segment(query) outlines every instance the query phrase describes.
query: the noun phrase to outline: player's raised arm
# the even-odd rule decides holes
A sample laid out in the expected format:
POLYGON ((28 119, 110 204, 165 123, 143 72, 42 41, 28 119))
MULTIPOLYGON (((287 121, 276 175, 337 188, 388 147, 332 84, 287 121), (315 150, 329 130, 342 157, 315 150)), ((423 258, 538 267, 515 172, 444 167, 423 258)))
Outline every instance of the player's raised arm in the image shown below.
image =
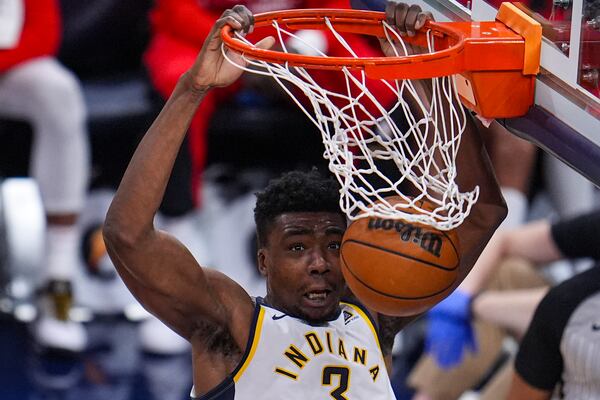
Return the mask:
MULTIPOLYGON (((465 221, 456 230, 458 237, 460 262, 458 276, 453 287, 457 287, 467 275, 489 240, 506 215, 506 207, 488 156, 480 136, 480 130, 470 113, 465 120, 467 125, 463 134, 456 162, 456 168, 457 174, 456 181, 461 192, 471 191, 479 186, 479 197, 465 221)), ((386 7, 386 20, 393 25, 404 35, 410 35, 422 27, 427 19, 432 19, 431 14, 422 12, 419 6, 399 2, 389 1, 386 7)), ((384 354, 390 351, 396 333, 416 317, 379 317, 381 339, 384 350, 384 354)), ((431 96, 431 86, 424 81, 417 81, 415 86, 423 102, 428 103, 431 96)), ((390 56, 394 55, 393 49, 383 47, 384 52, 390 56)), ((455 98, 455 107, 462 107, 455 98)), ((415 108, 416 113, 420 112, 415 108)))
MULTIPOLYGON (((458 188, 461 192, 471 191, 479 186, 479 197, 467 219, 457 229, 460 246, 460 272, 455 287, 463 280, 473 266, 488 241, 506 215, 506 207, 490 161, 481 138, 482 126, 467 114, 465 131, 462 138, 456 162, 458 188)), ((388 1, 386 7, 386 21, 397 28, 401 35, 413 36, 416 30, 420 30, 428 19, 433 19, 431 13, 422 11, 418 5, 409 5, 405 3, 393 1, 388 1)), ((418 81, 417 89, 424 102, 428 104, 431 97, 431 87, 423 81, 418 81)), ((455 108, 462 107, 458 99, 453 98, 455 108)), ((383 48, 387 55, 394 55, 393 50, 383 48)))
MULTIPOLYGON (((221 52, 220 30, 226 23, 238 30, 246 32, 252 28, 253 16, 244 6, 236 6, 231 10, 227 10, 215 24, 193 66, 180 79, 173 93, 137 148, 127 169, 107 215, 104 227, 104 236, 108 252, 125 283, 143 305, 181 335, 190 339, 206 322, 224 327, 231 332, 235 341, 242 350, 245 346, 253 310, 252 300, 239 285, 221 274, 200 268, 190 252, 174 238, 153 228, 153 220, 162 198, 175 159, 196 109, 209 89, 214 87, 225 86, 236 80, 242 72, 225 61, 221 52)), ((268 46, 271 39, 267 39, 264 46, 268 46)))
POLYGON ((470 271, 488 242, 506 215, 507 209, 486 150, 483 144, 480 133, 474 118, 467 118, 467 124, 457 159, 458 183, 461 190, 470 190, 476 186, 479 186, 479 197, 469 216, 462 225, 457 228, 459 237, 461 262, 459 275, 456 286, 463 280, 470 271))

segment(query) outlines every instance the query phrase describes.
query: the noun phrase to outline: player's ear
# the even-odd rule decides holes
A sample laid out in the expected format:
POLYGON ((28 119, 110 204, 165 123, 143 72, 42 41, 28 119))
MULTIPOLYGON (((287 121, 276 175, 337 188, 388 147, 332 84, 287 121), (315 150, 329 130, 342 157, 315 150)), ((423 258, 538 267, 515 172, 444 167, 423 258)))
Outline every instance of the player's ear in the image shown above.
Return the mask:
POLYGON ((268 270, 267 266, 269 262, 268 257, 268 253, 266 249, 262 248, 258 250, 257 255, 257 264, 259 272, 262 276, 267 276, 267 270, 268 270))

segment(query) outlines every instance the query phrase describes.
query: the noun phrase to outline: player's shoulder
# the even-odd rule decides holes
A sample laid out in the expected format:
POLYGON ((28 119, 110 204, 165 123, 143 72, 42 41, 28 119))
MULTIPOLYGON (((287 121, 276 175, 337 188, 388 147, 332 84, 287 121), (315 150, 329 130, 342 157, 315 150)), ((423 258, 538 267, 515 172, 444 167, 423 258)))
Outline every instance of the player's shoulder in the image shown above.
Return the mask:
POLYGON ((378 326, 378 314, 361 303, 356 297, 352 295, 353 296, 344 296, 340 302, 340 306, 343 314, 344 310, 347 312, 352 312, 358 315, 372 324, 376 329, 378 326))
POLYGON ((227 328, 241 332, 245 332, 249 330, 253 320, 256 306, 252 298, 240 284, 221 272, 213 269, 202 268, 209 285, 209 288, 217 299, 219 307, 223 307, 223 312, 228 314, 227 320, 232 324, 227 328))
POLYGON ((377 342, 381 342, 382 338, 379 323, 379 315, 368 308, 354 298, 344 298, 340 304, 340 315, 343 319, 345 326, 351 326, 356 321, 362 321, 362 323, 373 335, 377 342))
POLYGON ((244 303, 254 308, 254 302, 252 298, 240 284, 225 274, 217 270, 209 268, 203 268, 203 271, 210 286, 220 298, 230 299, 231 300, 244 303))

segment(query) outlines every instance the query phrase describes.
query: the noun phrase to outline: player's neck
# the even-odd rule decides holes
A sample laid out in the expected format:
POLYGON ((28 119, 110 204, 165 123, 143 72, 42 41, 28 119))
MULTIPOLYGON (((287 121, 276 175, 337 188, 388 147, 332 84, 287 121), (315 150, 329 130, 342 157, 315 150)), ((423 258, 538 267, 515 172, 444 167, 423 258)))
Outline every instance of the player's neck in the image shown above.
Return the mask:
POLYGON ((290 310, 275 299, 273 299, 273 295, 267 294, 260 302, 264 305, 277 310, 289 316, 296 318, 301 319, 312 325, 319 325, 328 322, 332 321, 338 318, 341 311, 339 304, 333 312, 328 315, 318 319, 312 319, 307 316, 297 312, 290 310))

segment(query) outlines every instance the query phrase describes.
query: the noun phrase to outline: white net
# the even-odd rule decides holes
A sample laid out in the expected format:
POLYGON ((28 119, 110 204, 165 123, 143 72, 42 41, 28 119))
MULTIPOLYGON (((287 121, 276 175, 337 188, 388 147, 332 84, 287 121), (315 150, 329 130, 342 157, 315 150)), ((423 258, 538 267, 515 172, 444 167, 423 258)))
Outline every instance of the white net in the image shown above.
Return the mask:
MULTIPOLYGON (((340 197, 341 208, 351 220, 368 216, 422 223, 443 230, 452 229, 460 225, 468 215, 478 196, 479 188, 461 193, 456 182, 456 158, 466 121, 465 112, 458 99, 453 77, 431 78, 432 95, 424 102, 419 95, 418 85, 409 80, 372 80, 362 71, 344 69, 335 72, 336 86, 315 78, 315 70, 242 57, 247 65, 236 64, 223 46, 223 54, 229 62, 248 72, 272 77, 319 129, 325 149, 324 155, 341 186, 340 197), (371 90, 376 85, 376 94, 371 90)), ((273 21, 279 45, 284 52, 290 52, 289 40, 301 44, 302 50, 325 57, 322 47, 305 39, 310 36, 284 29, 273 21)), ((398 56, 407 54, 408 50, 400 35, 383 20, 387 39, 398 56)), ((326 27, 347 52, 349 57, 359 57, 344 37, 326 20, 326 27)), ((433 35, 428 35, 429 50, 433 49, 433 35)), ((237 35, 238 40, 247 41, 243 36, 237 35)))

